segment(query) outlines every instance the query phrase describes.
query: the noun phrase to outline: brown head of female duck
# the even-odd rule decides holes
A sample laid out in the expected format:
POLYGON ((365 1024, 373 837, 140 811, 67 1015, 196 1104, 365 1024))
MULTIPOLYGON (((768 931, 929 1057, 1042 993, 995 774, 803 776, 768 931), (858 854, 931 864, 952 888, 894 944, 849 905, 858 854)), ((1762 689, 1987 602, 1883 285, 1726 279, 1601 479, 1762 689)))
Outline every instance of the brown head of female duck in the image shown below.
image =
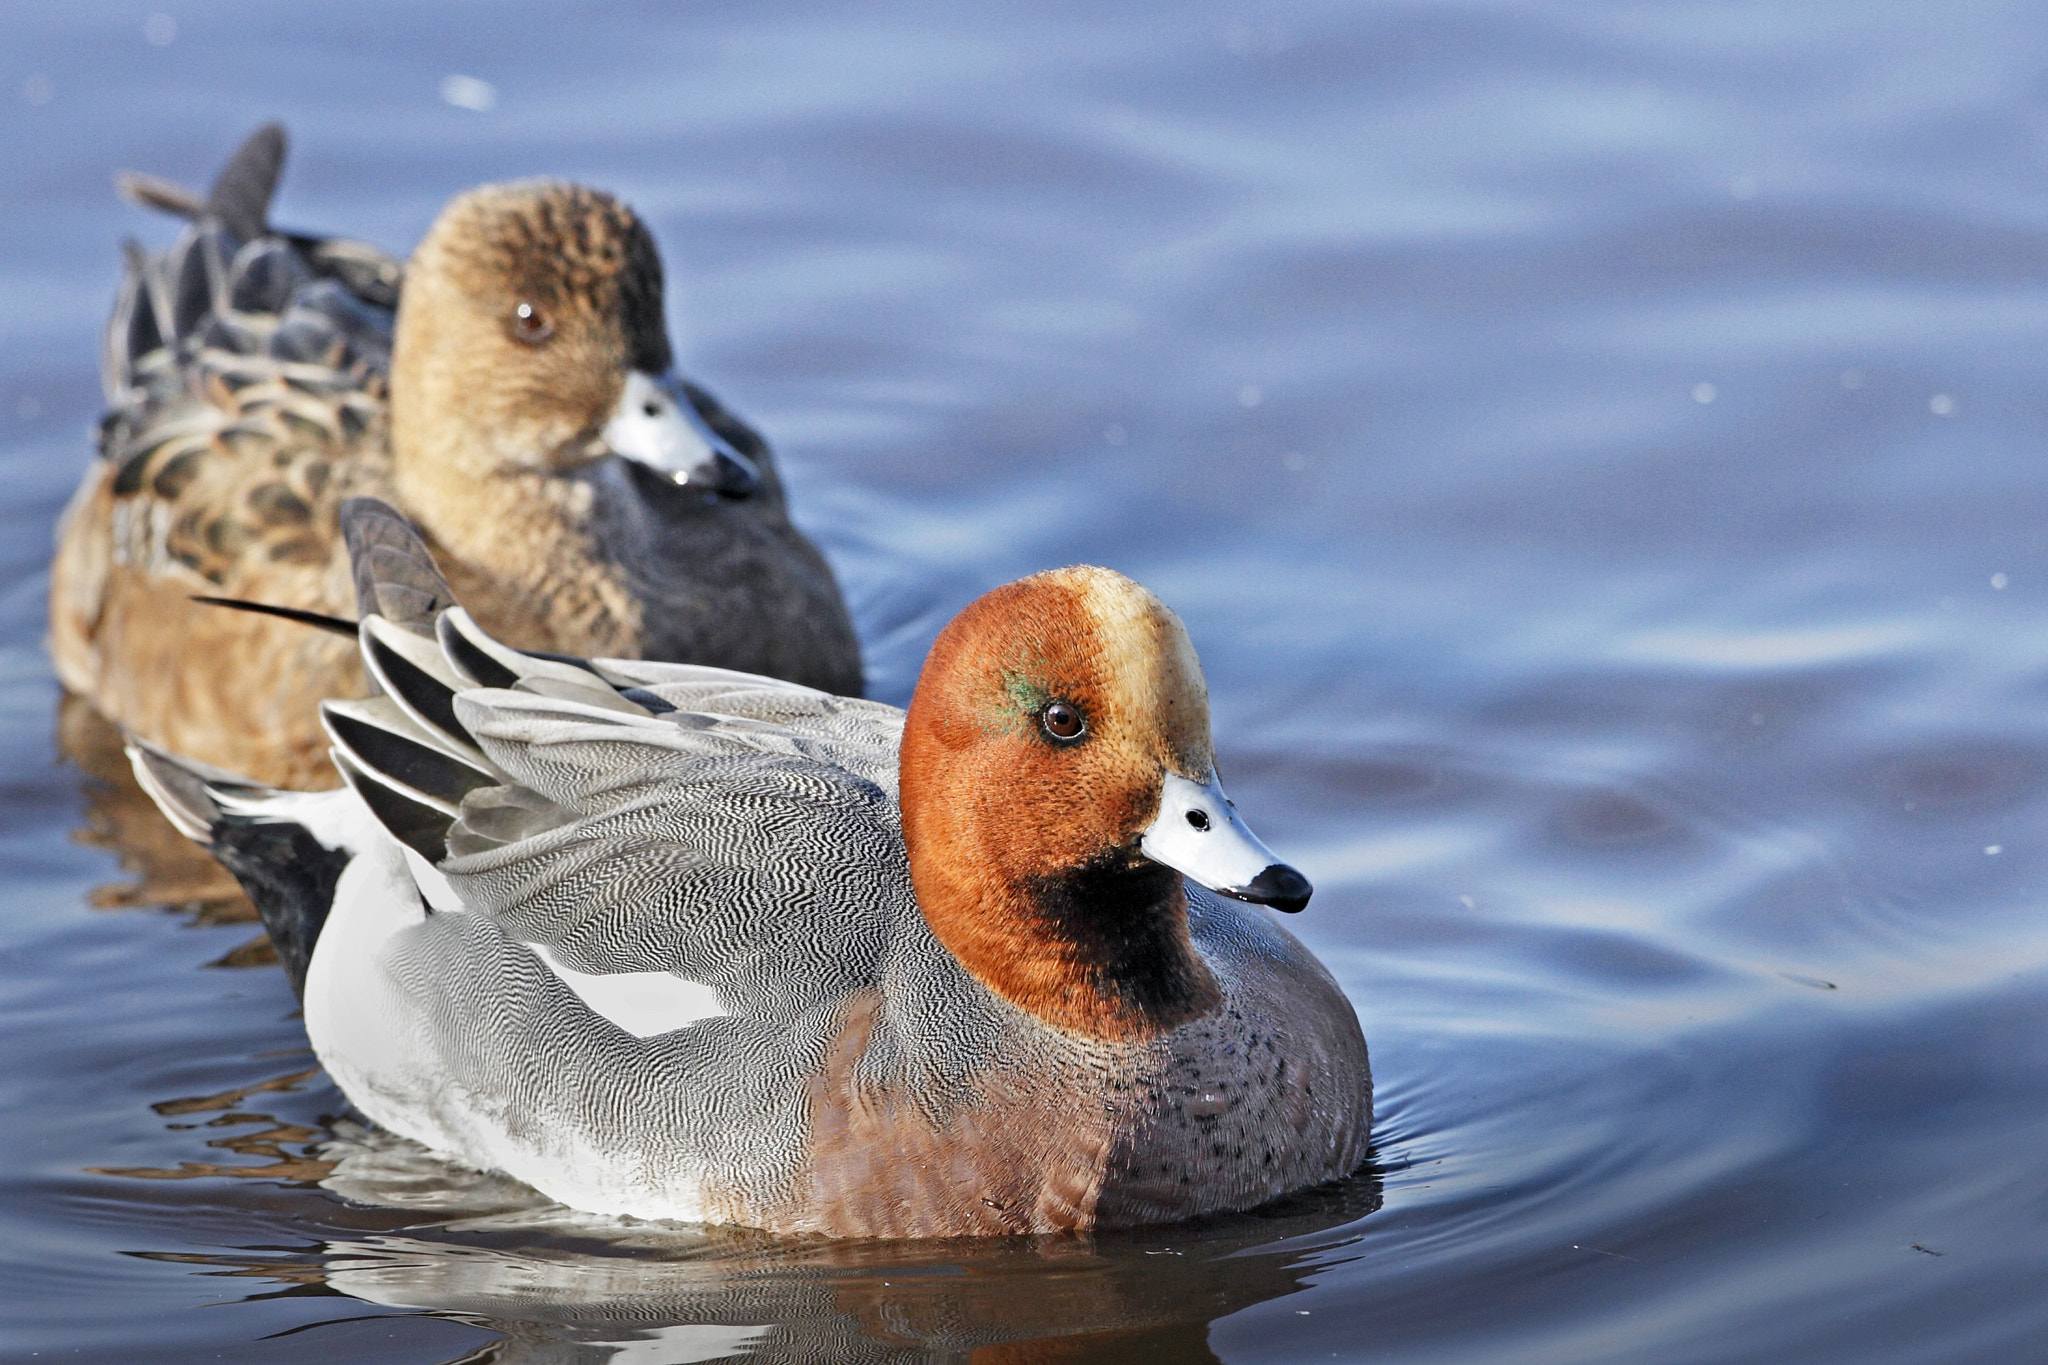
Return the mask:
POLYGON ((601 192, 566 183, 534 182, 476 189, 450 204, 415 252, 398 312, 392 371, 393 481, 403 505, 429 534, 457 592, 486 627, 555 651, 702 662, 781 677, 839 693, 858 693, 861 680, 856 646, 832 576, 817 550, 789 523, 780 481, 763 441, 704 392, 675 375, 664 316, 662 266, 651 235, 633 211, 601 192))

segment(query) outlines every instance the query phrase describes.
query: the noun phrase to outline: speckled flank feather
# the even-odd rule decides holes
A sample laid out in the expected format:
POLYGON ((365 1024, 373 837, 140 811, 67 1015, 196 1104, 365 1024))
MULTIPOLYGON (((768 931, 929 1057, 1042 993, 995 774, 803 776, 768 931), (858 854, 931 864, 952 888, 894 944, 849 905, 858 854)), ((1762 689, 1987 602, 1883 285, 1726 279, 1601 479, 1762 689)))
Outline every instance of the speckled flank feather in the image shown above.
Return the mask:
MULTIPOLYGON (((306 1020, 316 1050, 353 1101, 379 1123, 481 1167, 501 1169, 580 1209, 853 1236, 925 1236, 1089 1229, 1246 1207, 1350 1171, 1362 1160, 1371 1104, 1364 1044, 1349 1004, 1314 959, 1262 911, 1195 891, 1174 900, 1182 939, 1213 989, 1206 1008, 1159 1029, 1076 1031, 992 992, 940 941, 914 893, 897 792, 905 715, 893 708, 718 669, 606 660, 585 668, 524 658, 487 638, 459 608, 440 617, 436 659, 422 636, 366 627, 364 638, 417 655, 380 711, 351 711, 373 731, 333 729, 354 789, 416 848, 446 848, 433 868, 386 837, 345 872, 307 981, 306 1020), (674 973, 679 989, 711 987, 723 1012, 647 1038, 606 1022, 550 961, 582 974, 674 973), (451 803, 443 777, 487 770, 491 776, 451 803)), ((1055 811, 1023 809, 1018 822, 1053 818, 1055 811)))
POLYGON ((285 142, 274 126, 252 135, 205 198, 143 176, 123 179, 128 197, 193 220, 162 254, 133 246, 106 337, 100 454, 65 513, 51 579, 51 647, 62 682, 126 728, 227 769, 298 788, 333 783, 315 713, 321 697, 358 695, 365 685, 352 649, 289 624, 191 603, 193 594, 225 595, 334 615, 349 614, 350 578, 335 524, 340 502, 363 493, 399 503, 419 522, 467 604, 498 635, 528 648, 705 661, 859 691, 859 650, 829 567, 789 521, 766 444, 699 388, 679 388, 700 418, 760 469, 759 492, 739 501, 637 481, 595 443, 602 410, 619 399, 628 366, 667 367, 660 264, 650 235, 630 210, 596 191, 550 183, 487 187, 455 201, 410 266, 361 243, 285 232, 267 223, 285 142), (550 308, 559 334, 539 349, 507 335, 506 317, 528 297, 550 308))

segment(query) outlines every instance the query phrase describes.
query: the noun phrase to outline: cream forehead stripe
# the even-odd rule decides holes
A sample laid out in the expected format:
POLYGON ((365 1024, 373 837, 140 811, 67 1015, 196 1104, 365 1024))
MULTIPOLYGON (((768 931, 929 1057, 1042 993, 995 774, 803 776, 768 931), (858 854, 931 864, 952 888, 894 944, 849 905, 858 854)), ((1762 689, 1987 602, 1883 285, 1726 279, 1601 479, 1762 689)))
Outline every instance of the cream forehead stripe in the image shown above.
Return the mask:
POLYGON ((1126 716, 1156 716, 1173 765, 1194 782, 1206 781, 1213 769, 1206 684, 1194 649, 1179 618, 1146 588, 1121 574, 1095 566, 1078 566, 1061 572, 1080 596, 1082 606, 1098 633, 1106 682, 1117 698, 1116 705, 1126 716))

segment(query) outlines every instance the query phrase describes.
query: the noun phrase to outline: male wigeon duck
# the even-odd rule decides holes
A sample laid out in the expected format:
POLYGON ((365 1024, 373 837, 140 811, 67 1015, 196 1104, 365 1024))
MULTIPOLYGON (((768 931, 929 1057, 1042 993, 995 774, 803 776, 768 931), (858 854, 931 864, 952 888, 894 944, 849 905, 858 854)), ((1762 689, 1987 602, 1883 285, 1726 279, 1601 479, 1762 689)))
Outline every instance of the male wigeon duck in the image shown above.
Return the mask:
POLYGON ((478 621, 520 648, 711 663, 853 694, 863 686, 858 644, 830 567, 789 519, 772 455, 758 435, 673 369, 654 239, 631 210, 601 192, 552 181, 485 186, 454 199, 404 265, 367 245, 273 229, 267 219, 286 144, 274 125, 249 138, 205 198, 149 177, 127 177, 129 197, 193 220, 170 251, 152 256, 133 245, 105 347, 101 453, 65 514, 51 585, 51 645, 61 681, 131 732, 271 783, 315 787, 333 782, 316 704, 366 687, 352 646, 286 622, 194 602, 212 595, 331 615, 347 610, 352 592, 335 510, 349 495, 380 495, 413 517, 478 621))
POLYGON ((998 588, 967 607, 936 639, 908 711, 732 671, 640 662, 539 660, 492 639, 437 578, 424 545, 382 504, 358 500, 341 512, 363 579, 361 649, 383 695, 323 707, 344 790, 279 793, 136 744, 136 773, 177 826, 212 850, 249 888, 301 989, 308 1037, 335 1082, 374 1121, 478 1168, 502 1170, 570 1206, 602 1213, 848 1236, 912 1237, 1102 1229, 1246 1208, 1359 1167, 1372 1115, 1367 1052, 1354 1012, 1326 969, 1264 909, 1301 910, 1311 887, 1246 829, 1216 777, 1204 677, 1180 620, 1138 584, 1103 568, 1063 568, 998 588))

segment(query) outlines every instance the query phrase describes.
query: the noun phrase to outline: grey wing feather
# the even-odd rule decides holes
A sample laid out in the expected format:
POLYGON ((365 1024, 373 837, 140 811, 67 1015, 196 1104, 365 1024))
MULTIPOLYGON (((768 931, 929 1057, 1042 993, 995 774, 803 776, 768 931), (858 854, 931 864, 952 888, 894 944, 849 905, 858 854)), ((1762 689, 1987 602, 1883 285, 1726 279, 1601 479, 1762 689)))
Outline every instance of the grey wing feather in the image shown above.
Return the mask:
POLYGON ((515 939, 543 944, 572 966, 591 972, 669 970, 718 987, 735 1013, 780 1017, 870 980, 892 926, 915 920, 896 804, 892 794, 851 768, 764 743, 761 727, 680 726, 670 716, 638 718, 514 692, 474 691, 458 695, 458 713, 484 750, 527 793, 479 792, 466 797, 441 869, 471 910, 491 916, 515 939), (510 825, 522 836, 508 843, 496 837, 510 825))
POLYGON ((116 176, 117 189, 131 202, 189 220, 173 246, 159 254, 130 250, 122 291, 107 333, 103 377, 110 400, 130 426, 147 425, 157 411, 203 389, 204 371, 222 372, 235 387, 248 377, 229 373, 258 362, 331 368, 335 383, 354 386, 387 371, 401 262, 365 244, 296 234, 277 234, 267 220, 285 156, 285 132, 275 124, 260 127, 243 142, 204 197, 162 178, 130 172, 116 176))
MULTIPOLYGON (((875 786, 893 802, 898 796, 897 756, 905 714, 885 704, 815 693, 799 699, 771 688, 758 693, 736 688, 716 696, 679 696, 677 709, 608 729, 602 711, 570 702, 552 709, 542 697, 506 692, 475 692, 458 695, 455 709, 466 730, 495 761, 499 745, 514 763, 538 765, 520 779, 545 791, 557 777, 544 766, 568 744, 634 742, 647 757, 665 748, 695 757, 791 758, 839 769, 875 786)), ((579 788, 609 771, 630 775, 631 765, 620 754, 615 765, 596 760, 570 769, 569 784, 579 788)), ((597 791, 586 789, 583 799, 602 800, 597 791)), ((576 799, 549 791, 558 800, 576 799)))
POLYGON ((832 694, 775 679, 705 666, 605 659, 592 661, 602 677, 652 696, 674 711, 663 717, 673 724, 721 730, 735 739, 750 734, 763 751, 800 753, 848 768, 894 796, 897 792, 897 756, 904 720, 903 710, 887 704, 832 694))
POLYGON ((339 508, 339 523, 350 555, 360 616, 380 616, 418 635, 433 637, 436 618, 455 604, 454 594, 417 531, 398 510, 375 498, 363 497, 347 499, 339 508))
POLYGON ((543 945, 574 968, 594 972, 670 971, 716 986, 735 1014, 786 1021, 871 979, 893 927, 915 922, 896 798, 896 759, 903 717, 895 708, 720 669, 531 657, 491 639, 453 600, 417 533, 389 506, 358 498, 340 513, 358 579, 365 663, 388 697, 324 708, 344 775, 384 825, 436 864, 464 905, 519 941, 543 945))

